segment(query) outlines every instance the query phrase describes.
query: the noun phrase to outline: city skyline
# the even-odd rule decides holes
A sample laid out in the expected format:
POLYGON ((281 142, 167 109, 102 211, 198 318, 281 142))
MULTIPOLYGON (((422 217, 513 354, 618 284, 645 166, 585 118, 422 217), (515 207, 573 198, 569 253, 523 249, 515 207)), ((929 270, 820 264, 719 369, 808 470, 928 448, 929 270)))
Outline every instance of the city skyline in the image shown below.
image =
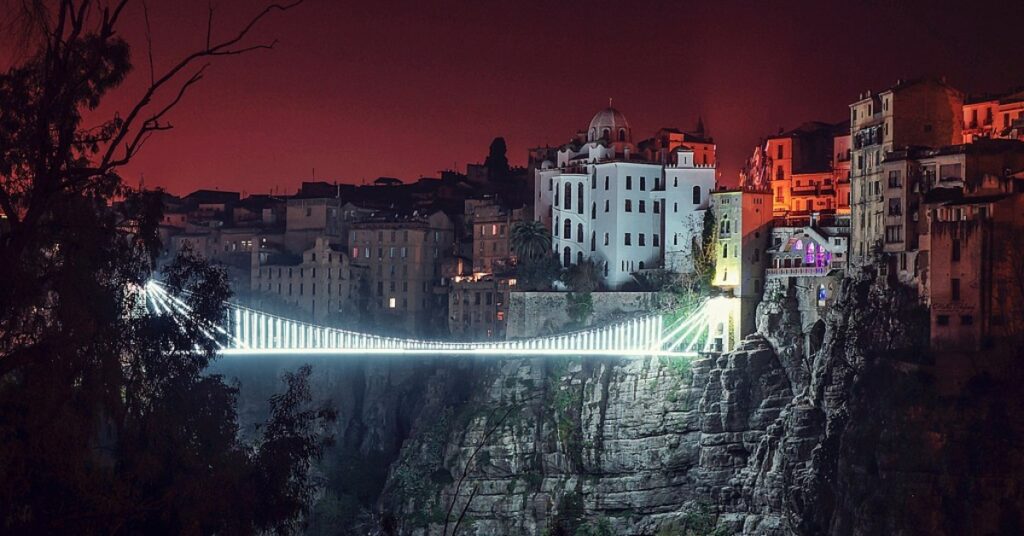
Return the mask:
MULTIPOLYGON (((358 184, 386 175, 409 181, 483 160, 492 137, 504 136, 512 165, 525 165, 527 147, 563 144, 611 99, 629 118, 638 138, 648 137, 661 127, 692 128, 701 116, 719 147, 719 182, 730 186, 753 146, 764 136, 807 120, 839 121, 847 116, 847 105, 866 88, 885 88, 901 78, 945 75, 952 85, 971 93, 1006 91, 1024 82, 1011 74, 1024 68, 1024 58, 990 52, 1013 46, 1010 32, 974 32, 968 43, 958 37, 993 20, 1024 11, 1022 5, 991 3, 970 11, 929 9, 925 4, 868 5, 863 12, 877 22, 863 26, 822 4, 790 4, 757 11, 733 4, 712 7, 649 5, 625 11, 600 3, 584 14, 559 6, 501 10, 495 6, 447 6, 341 5, 309 1, 284 17, 272 17, 261 23, 253 37, 278 41, 275 49, 215 63, 169 119, 175 125, 122 172, 128 184, 164 187, 178 194, 205 187, 260 193, 275 189, 288 194, 315 174, 316 179, 358 184), (832 38, 853 33, 864 37, 858 40, 832 38), (640 53, 617 54, 625 46, 640 53)), ((150 5, 155 63, 163 67, 204 37, 207 3, 192 0, 175 9, 150 5)), ((142 5, 131 5, 125 16, 125 36, 135 47, 135 72, 99 111, 123 110, 147 82, 142 5)), ((217 6, 213 34, 228 33, 255 8, 225 1, 217 6)), ((5 63, 19 54, 10 42, 3 45, 5 63)))

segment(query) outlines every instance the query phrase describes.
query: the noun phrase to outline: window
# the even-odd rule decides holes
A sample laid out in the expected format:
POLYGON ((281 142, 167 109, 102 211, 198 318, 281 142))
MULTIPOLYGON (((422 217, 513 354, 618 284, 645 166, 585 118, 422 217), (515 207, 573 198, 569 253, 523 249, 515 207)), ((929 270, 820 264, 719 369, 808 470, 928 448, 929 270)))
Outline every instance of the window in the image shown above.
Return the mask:
POLYGON ((596 250, 596 232, 592 230, 592 234, 590 244, 590 249, 592 252, 596 250))
POLYGON ((654 247, 660 247, 660 239, 658 234, 653 234, 653 239, 652 237, 654 247))
POLYGON ((630 176, 626 176, 626 190, 631 190, 632 188, 632 177, 630 176))
POLYGON ((888 175, 888 186, 891 188, 896 188, 901 186, 901 170, 891 170, 888 175))
POLYGON ((556 239, 559 235, 559 227, 560 229, 559 223, 559 219, 556 215, 555 219, 555 223, 553 227, 553 234, 556 239))
POLYGON ((722 253, 722 257, 723 259, 728 258, 728 246, 727 244, 723 244, 722 253))
POLYGON ((642 176, 640 178, 640 190, 645 192, 646 188, 646 178, 642 176))
POLYGON ((952 301, 960 301, 961 296, 960 293, 960 278, 951 278, 951 297, 952 301))
POLYGON ((936 320, 936 324, 940 326, 948 326, 949 324, 949 316, 947 315, 937 315, 936 320))
POLYGON ((596 189, 597 187, 597 178, 596 174, 595 174, 591 176, 591 189, 596 189))
POLYGON ((646 213, 645 200, 639 200, 639 212, 642 213, 646 213))
POLYGON ((627 246, 631 246, 631 234, 629 233, 625 233, 624 236, 624 245, 627 246))
POLYGON ((571 253, 569 247, 565 247, 563 251, 563 265, 566 269, 570 266, 571 262, 571 253))
POLYGON ((610 201, 606 199, 604 212, 607 213, 610 211, 610 201))
POLYGON ((960 320, 961 318, 961 325, 964 326, 969 326, 973 325, 973 315, 961 315, 960 320))
POLYGON ((632 212, 632 203, 630 199, 626 199, 625 202, 625 212, 632 212))
POLYGON ((645 234, 643 233, 639 233, 638 236, 638 246, 645 246, 645 234))
POLYGON ((572 228, 570 220, 567 217, 564 221, 563 234, 563 238, 567 240, 571 240, 572 236, 572 228))
POLYGON ((678 212, 678 202, 675 202, 673 208, 676 213, 678 212))
POLYGON ((604 187, 605 191, 608 191, 609 189, 609 176, 606 176, 605 179, 604 183, 604 187))
POLYGON ((626 130, 621 128, 620 127, 619 134, 619 141, 623 143, 626 139, 626 130))
POLYGON ((577 189, 577 210, 579 214, 584 214, 584 206, 583 202, 584 192, 584 183, 580 182, 577 189))
POLYGON ((592 205, 591 215, 591 219, 596 219, 596 202, 593 202, 592 205))
POLYGON ((563 208, 566 210, 570 210, 572 207, 572 189, 571 184, 566 183, 564 187, 564 201, 563 208))
POLYGON ((579 243, 583 243, 584 239, 583 231, 583 227, 581 223, 577 225, 577 242, 579 243))
POLYGON ((961 254, 960 239, 953 239, 951 251, 952 255, 951 261, 955 262, 960 261, 961 254))
POLYGON ((692 203, 695 205, 699 205, 701 202, 701 190, 700 186, 693 186, 692 191, 692 203))
POLYGON ((781 144, 777 146, 777 159, 781 159, 780 160, 784 158, 784 148, 782 144, 781 144))
POLYGON ((610 237, 609 238, 609 233, 605 233, 604 236, 604 245, 607 246, 609 245, 609 241, 610 237))
POLYGON ((655 200, 653 203, 653 211, 656 215, 660 213, 660 208, 661 204, 659 201, 655 200))
POLYGON ((388 304, 389 308, 393 309, 396 308, 397 303, 396 302, 396 298, 392 297, 390 298, 389 299, 388 304))
POLYGON ((777 167, 776 174, 776 180, 784 180, 784 171, 782 166, 781 165, 777 167))

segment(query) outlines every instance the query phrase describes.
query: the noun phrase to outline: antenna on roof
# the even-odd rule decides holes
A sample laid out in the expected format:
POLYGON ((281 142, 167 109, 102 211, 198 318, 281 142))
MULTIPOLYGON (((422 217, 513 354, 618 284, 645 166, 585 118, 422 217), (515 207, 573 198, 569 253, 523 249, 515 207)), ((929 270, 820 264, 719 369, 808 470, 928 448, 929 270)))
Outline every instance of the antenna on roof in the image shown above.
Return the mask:
POLYGON ((612 107, 612 103, 613 99, 610 97, 609 96, 608 103, 608 107, 610 108, 612 107))

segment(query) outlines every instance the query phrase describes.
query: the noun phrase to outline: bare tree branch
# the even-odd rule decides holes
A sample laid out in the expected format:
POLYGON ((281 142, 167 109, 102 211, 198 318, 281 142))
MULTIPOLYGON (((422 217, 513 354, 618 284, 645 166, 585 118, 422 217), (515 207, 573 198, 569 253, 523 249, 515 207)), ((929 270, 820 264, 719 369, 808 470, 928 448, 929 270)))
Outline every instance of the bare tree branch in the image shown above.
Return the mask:
MULTIPOLYGON (((255 50, 272 48, 274 44, 255 45, 237 49, 231 49, 243 40, 258 23, 272 12, 289 10, 301 4, 304 0, 297 0, 289 3, 269 5, 253 18, 233 37, 214 45, 208 45, 205 49, 191 53, 185 57, 152 83, 129 113, 96 168, 102 173, 127 162, 131 156, 126 151, 121 158, 115 159, 115 153, 119 150, 145 108, 150 105, 156 93, 175 78, 182 71, 201 58, 228 55, 236 55, 255 50)), ((184 90, 195 82, 191 80, 180 89, 184 90)), ((179 97, 175 100, 180 100, 183 91, 179 91, 179 97)), ((113 26, 109 28, 112 36, 113 26)), ((208 27, 212 22, 208 21, 208 27)))

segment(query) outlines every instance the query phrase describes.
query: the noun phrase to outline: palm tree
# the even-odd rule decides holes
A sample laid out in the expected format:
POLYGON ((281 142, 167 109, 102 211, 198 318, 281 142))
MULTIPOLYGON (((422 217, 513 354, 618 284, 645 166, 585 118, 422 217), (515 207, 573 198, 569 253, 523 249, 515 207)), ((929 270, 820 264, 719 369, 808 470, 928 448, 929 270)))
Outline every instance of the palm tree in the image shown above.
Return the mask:
POLYGON ((563 281, 573 292, 586 293, 597 290, 600 286, 603 279, 603 263, 594 261, 590 259, 584 259, 568 268, 563 277, 563 281))
POLYGON ((551 247, 552 240, 550 233, 544 225, 538 221, 517 222, 511 229, 511 243, 513 251, 522 259, 537 259, 547 254, 551 247))

